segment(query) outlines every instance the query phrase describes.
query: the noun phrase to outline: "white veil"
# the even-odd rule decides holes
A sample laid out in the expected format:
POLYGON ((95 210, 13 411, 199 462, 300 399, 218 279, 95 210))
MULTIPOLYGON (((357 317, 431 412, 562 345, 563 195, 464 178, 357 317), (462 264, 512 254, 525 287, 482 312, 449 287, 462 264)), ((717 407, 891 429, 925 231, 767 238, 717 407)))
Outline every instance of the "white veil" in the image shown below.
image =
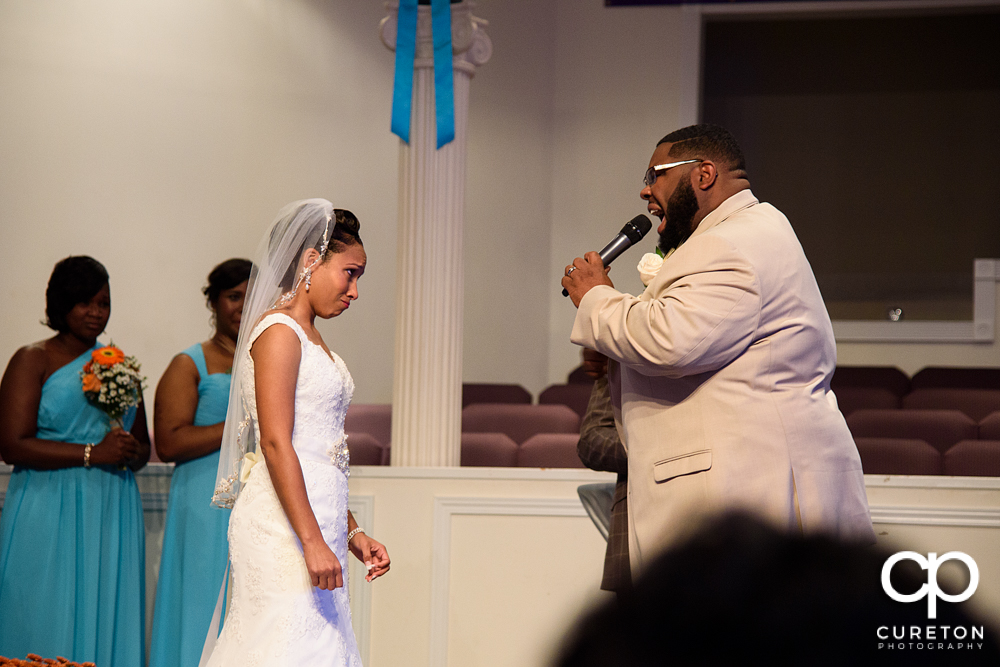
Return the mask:
POLYGON ((250 336, 266 312, 294 294, 307 272, 300 265, 303 252, 311 247, 318 250, 321 257, 325 254, 335 223, 333 205, 325 199, 310 199, 291 203, 282 209, 270 230, 263 238, 254 256, 232 370, 232 379, 216 483, 212 504, 229 509, 233 506, 241 488, 240 471, 245 454, 256 450, 256 430, 246 406, 244 377, 248 371, 250 336))

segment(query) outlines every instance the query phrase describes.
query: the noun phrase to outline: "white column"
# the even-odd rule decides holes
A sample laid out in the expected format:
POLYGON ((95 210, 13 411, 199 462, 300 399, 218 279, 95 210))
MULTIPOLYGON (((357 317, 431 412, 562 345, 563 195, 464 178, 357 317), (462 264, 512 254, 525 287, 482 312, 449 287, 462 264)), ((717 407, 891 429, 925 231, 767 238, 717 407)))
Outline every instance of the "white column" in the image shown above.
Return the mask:
MULTIPOLYGON (((391 449, 392 466, 459 466, 460 457, 463 309, 463 244, 466 138, 470 81, 477 67, 488 61, 493 47, 483 29, 485 22, 471 15, 471 2, 451 4, 453 49, 455 140, 437 150, 431 13, 428 5, 419 6, 409 145, 400 141, 396 334, 391 449)), ((398 3, 388 3, 389 16, 380 23, 380 37, 389 50, 395 49, 398 3)))

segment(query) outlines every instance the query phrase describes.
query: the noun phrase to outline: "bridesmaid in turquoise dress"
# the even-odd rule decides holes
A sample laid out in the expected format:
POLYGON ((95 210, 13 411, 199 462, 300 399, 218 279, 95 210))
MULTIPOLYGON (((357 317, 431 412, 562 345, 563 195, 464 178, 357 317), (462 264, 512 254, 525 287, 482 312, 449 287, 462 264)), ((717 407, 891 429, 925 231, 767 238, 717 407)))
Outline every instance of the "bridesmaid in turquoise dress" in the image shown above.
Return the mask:
POLYGON ((149 442, 142 402, 123 418, 125 429, 110 427, 108 417, 84 398, 80 371, 96 348, 110 316, 110 294, 106 269, 91 257, 69 257, 55 265, 46 294, 46 324, 58 332, 54 337, 20 348, 9 361, 0 386, 0 456, 14 466, 0 518, 0 655, 22 659, 29 653, 98 663, 102 667, 133 667, 144 664, 144 525, 140 497, 133 473, 149 460, 149 442))
POLYGON ((225 573, 228 556, 227 531, 230 512, 211 505, 219 459, 219 451, 228 404, 232 364, 251 264, 247 259, 231 259, 219 265, 209 274, 207 286, 203 290, 213 314, 216 330, 211 340, 195 344, 174 358, 158 384, 154 412, 154 429, 157 454, 164 461, 177 463, 171 481, 161 563, 153 617, 150 667, 197 667, 225 573))

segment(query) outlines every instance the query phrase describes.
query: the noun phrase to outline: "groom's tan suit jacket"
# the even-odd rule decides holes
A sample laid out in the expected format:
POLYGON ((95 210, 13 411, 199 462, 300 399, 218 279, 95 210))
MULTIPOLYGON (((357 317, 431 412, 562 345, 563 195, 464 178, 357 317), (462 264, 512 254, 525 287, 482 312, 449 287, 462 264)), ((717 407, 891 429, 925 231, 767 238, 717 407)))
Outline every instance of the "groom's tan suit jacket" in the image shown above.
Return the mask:
POLYGON ((748 509, 791 531, 827 531, 846 537, 874 542, 860 459, 844 419, 829 392, 837 356, 832 327, 812 270, 787 219, 775 207, 759 203, 748 189, 735 194, 704 218, 690 238, 674 252, 638 298, 605 285, 593 288, 582 298, 573 328, 572 342, 597 350, 620 363, 610 378, 617 423, 628 454, 629 545, 633 574, 686 530, 696 527, 701 513, 726 509, 748 509))

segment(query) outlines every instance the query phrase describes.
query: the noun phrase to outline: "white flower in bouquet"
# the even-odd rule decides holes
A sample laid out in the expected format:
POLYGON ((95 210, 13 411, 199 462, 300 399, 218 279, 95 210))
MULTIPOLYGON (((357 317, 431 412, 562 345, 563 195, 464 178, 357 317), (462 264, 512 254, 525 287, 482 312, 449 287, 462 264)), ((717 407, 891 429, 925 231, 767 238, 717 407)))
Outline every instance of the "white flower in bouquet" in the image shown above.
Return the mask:
POLYGON ((112 344, 92 352, 92 358, 83 368, 81 374, 83 390, 89 401, 107 415, 112 425, 121 426, 122 420, 129 409, 138 404, 140 392, 146 380, 140 373, 140 365, 135 357, 127 356, 112 344))

